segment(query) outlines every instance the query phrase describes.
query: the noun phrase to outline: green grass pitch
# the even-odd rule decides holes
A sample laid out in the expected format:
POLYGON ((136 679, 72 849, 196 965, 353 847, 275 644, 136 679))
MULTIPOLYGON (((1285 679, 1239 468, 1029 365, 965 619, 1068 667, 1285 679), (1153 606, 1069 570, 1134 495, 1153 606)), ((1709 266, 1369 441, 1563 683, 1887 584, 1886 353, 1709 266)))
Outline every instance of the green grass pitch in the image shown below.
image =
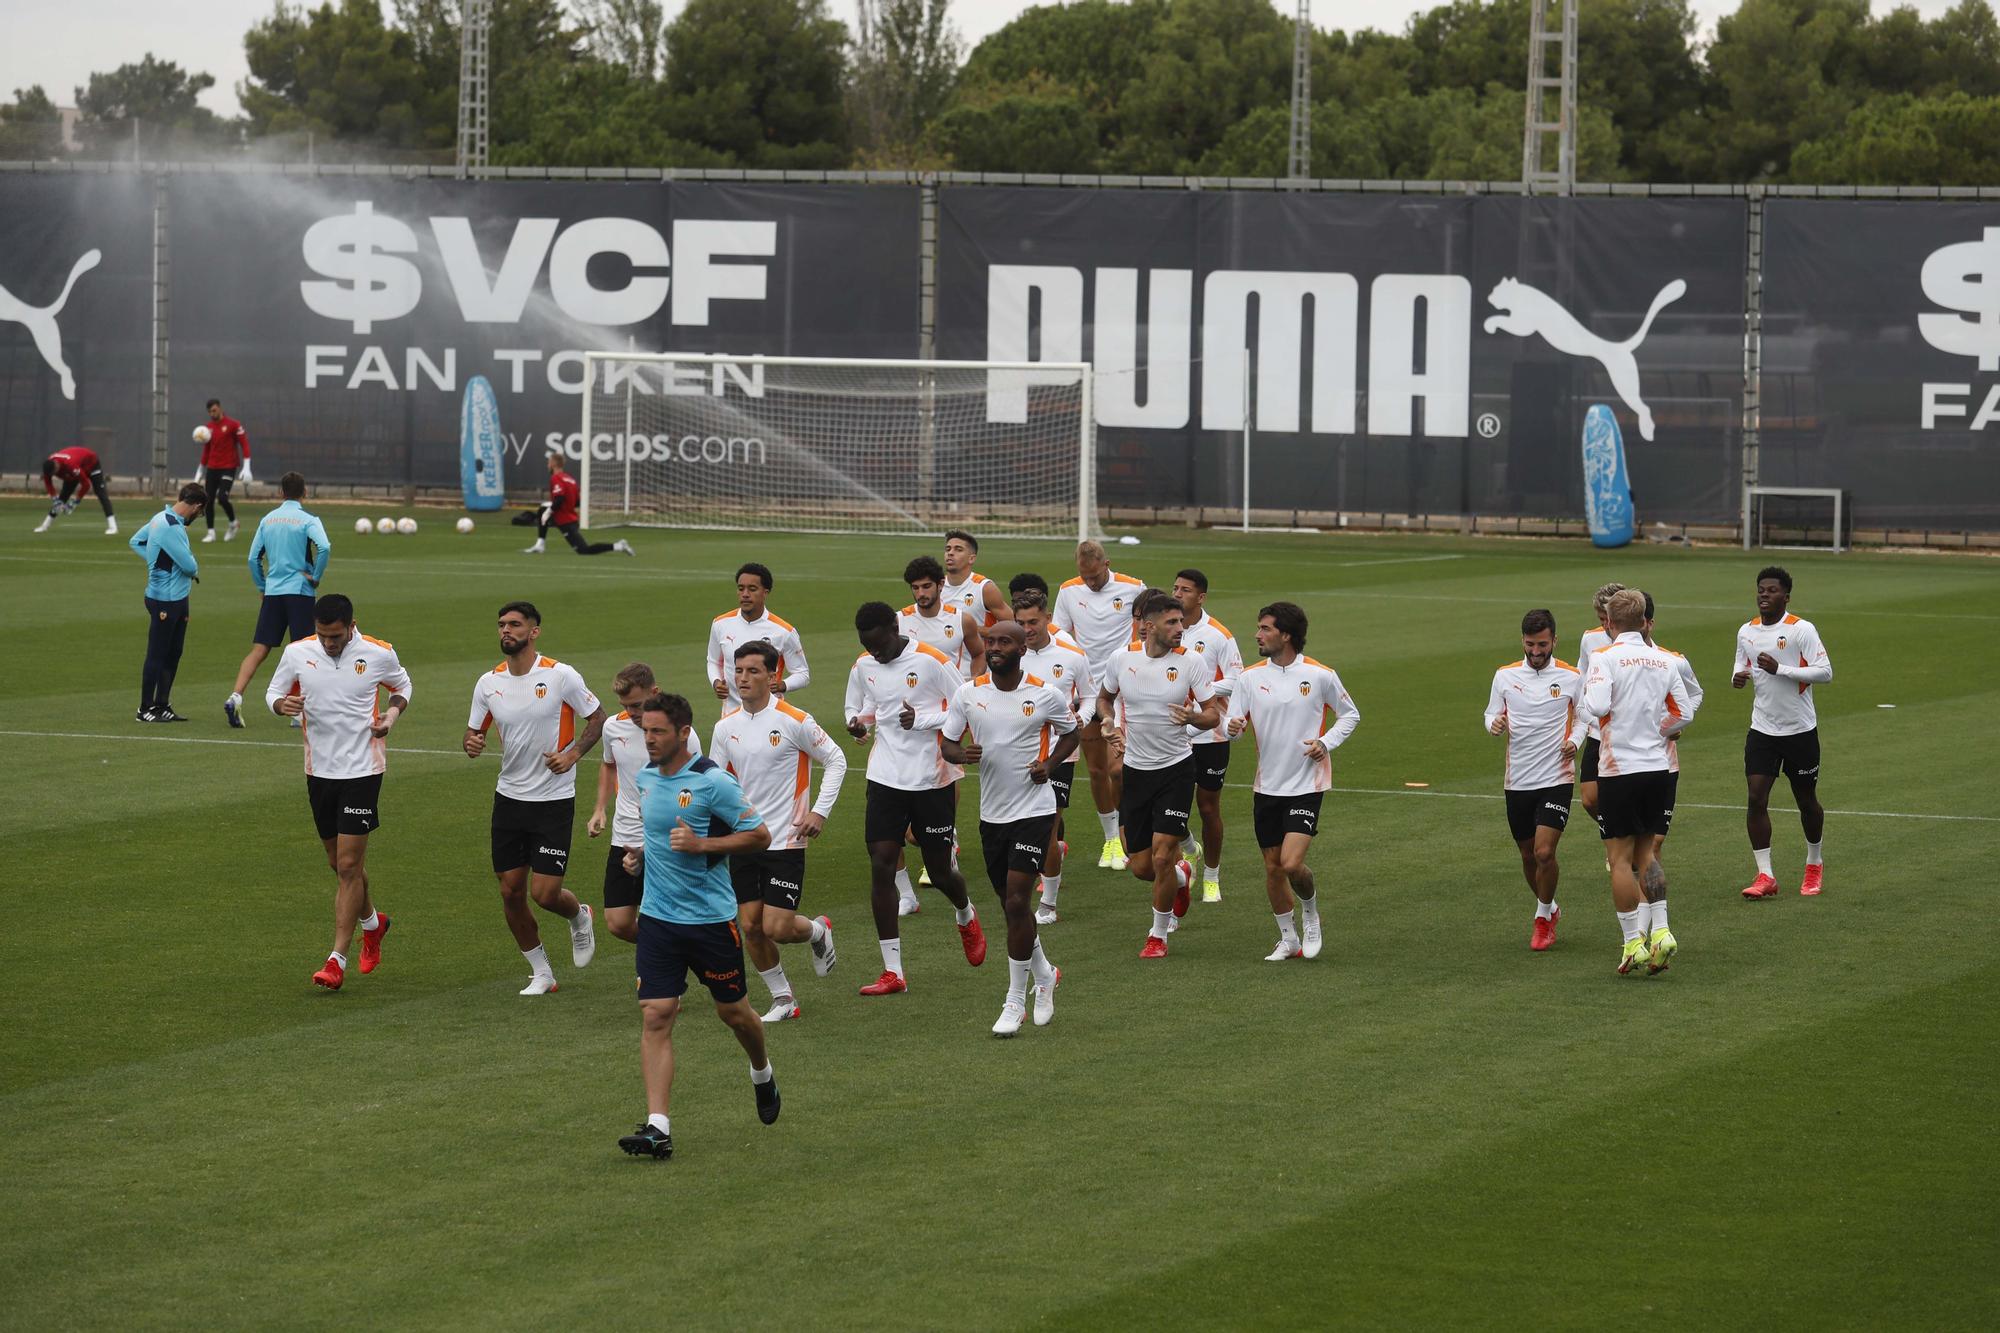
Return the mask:
MULTIPOLYGON (((325 507, 336 545, 327 587, 355 597, 364 630, 395 642, 417 685, 395 743, 369 862, 378 903, 397 918, 381 970, 329 995, 307 983, 329 944, 332 886, 307 816, 296 736, 260 711, 231 733, 219 708, 254 622, 246 543, 207 546, 175 702, 191 726, 134 724, 144 632, 139 564, 87 505, 48 536, 29 536, 39 504, 0 503, 0 581, 12 666, 0 683, 8 918, 0 937, 0 1322, 11 1326, 844 1327, 1602 1326, 1630 1316, 1713 1326, 1991 1327, 2000 1317, 1993 1228, 1999 964, 1987 948, 2000 818, 1990 767, 2000 740, 2000 567, 1976 558, 1790 555, 1797 611, 1820 624, 1838 673, 1821 691, 1828 893, 1802 901, 1797 818, 1775 811, 1782 900, 1748 905, 1740 749, 1750 700, 1727 687, 1734 628, 1750 615, 1756 553, 1549 543, 1150 531, 1114 565, 1158 583, 1192 562, 1213 578, 1212 609, 1246 644, 1263 601, 1297 599, 1312 615, 1310 652, 1338 668, 1362 711, 1313 853, 1329 936, 1317 963, 1264 964, 1274 932, 1249 831, 1248 741, 1231 769, 1223 904, 1195 906, 1165 965, 1138 961, 1148 908, 1138 882, 1076 861, 1046 947, 1066 974, 1054 1025, 1003 1043, 988 1035, 1006 984, 997 903, 974 882, 995 955, 969 970, 939 895, 906 928, 907 996, 858 998, 878 967, 867 911, 858 766, 809 868, 806 905, 836 922, 842 962, 824 981, 791 952, 805 1017, 770 1034, 785 1115, 760 1127, 740 1052, 697 995, 679 1028, 674 1162, 626 1159, 613 1140, 643 1117, 629 947, 609 938, 581 974, 546 924, 563 990, 535 1001, 499 912, 484 832, 496 765, 457 753, 474 677, 497 661, 494 609, 519 596, 545 609, 544 647, 602 688, 623 661, 647 659, 712 722, 696 663, 741 559, 777 570, 772 607, 804 632, 815 679, 797 700, 835 728, 860 600, 902 600, 901 565, 933 540, 635 532, 640 558, 522 557, 523 532, 490 518, 467 537, 432 510, 417 537, 355 536, 352 508, 325 507), (1532 905, 1501 815, 1499 744, 1478 726, 1490 670, 1517 655, 1520 612, 1552 605, 1569 658, 1597 584, 1612 576, 1656 594, 1661 641, 1692 656, 1709 700, 1685 742, 1679 814, 1666 856, 1680 957, 1661 979, 1615 977, 1616 932, 1595 837, 1579 822, 1563 842, 1562 938, 1547 955, 1527 950, 1532 905)), ((1064 544, 991 541, 981 571, 1073 574, 1064 544)), ((597 756, 582 769, 572 887, 597 898, 603 850, 581 833, 597 756)), ((127 533, 153 506, 133 498, 119 508, 127 533)))

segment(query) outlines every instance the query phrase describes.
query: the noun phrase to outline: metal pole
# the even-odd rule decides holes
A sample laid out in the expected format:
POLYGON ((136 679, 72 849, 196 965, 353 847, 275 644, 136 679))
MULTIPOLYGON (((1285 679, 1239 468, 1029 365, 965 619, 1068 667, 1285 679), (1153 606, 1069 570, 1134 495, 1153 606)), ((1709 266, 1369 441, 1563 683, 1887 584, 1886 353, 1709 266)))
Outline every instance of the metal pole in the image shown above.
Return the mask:
POLYGON ((579 525, 587 531, 591 526, 592 487, 590 441, 592 436, 594 391, 597 368, 596 353, 585 353, 585 382, 582 395, 581 439, 582 443, 579 471, 581 499, 579 509, 579 525))
MULTIPOLYGON (((623 497, 623 512, 627 515, 631 513, 633 403, 633 379, 636 369, 628 371, 625 392, 625 413, 624 436, 621 448, 624 460, 623 497)), ((589 440, 585 440, 586 451, 590 448, 589 440)))
POLYGON ((1740 491, 1742 498, 1741 516, 1742 536, 1746 551, 1752 543, 1752 487, 1761 482, 1761 332, 1764 265, 1764 187, 1752 184, 1748 190, 1746 265, 1744 292, 1743 401, 1740 491))
POLYGON ((164 496, 168 491, 170 462, 168 390, 169 378, 170 256, 168 248, 169 230, 167 181, 164 172, 155 172, 153 179, 153 261, 151 389, 152 445, 151 491, 157 496, 164 496))
POLYGON ((1246 347, 1243 352, 1242 365, 1242 450, 1241 471, 1242 477, 1240 530, 1247 532, 1250 526, 1250 461, 1253 433, 1253 397, 1251 381, 1252 361, 1250 350, 1246 347))
POLYGON ((1086 365, 1081 371, 1079 454, 1079 497, 1078 542, 1092 539, 1094 535, 1096 499, 1094 445, 1094 368, 1086 365))

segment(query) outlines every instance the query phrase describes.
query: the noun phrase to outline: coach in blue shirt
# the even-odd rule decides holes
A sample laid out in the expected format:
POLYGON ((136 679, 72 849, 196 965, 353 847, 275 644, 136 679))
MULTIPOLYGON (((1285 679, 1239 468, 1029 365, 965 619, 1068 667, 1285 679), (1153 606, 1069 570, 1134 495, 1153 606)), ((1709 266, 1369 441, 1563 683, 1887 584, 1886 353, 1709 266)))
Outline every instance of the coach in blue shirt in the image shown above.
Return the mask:
POLYGON ((303 475, 295 471, 284 473, 279 482, 284 501, 261 520, 247 556, 252 579, 263 595, 251 650, 242 661, 233 689, 223 704, 230 727, 243 728, 242 693, 267 655, 289 638, 294 641, 313 634, 316 591, 329 562, 331 542, 319 518, 301 507, 307 485, 303 475))
POLYGON ((192 582, 198 581, 198 566, 187 536, 187 522, 206 506, 206 490, 192 483, 182 487, 176 500, 135 532, 127 544, 147 563, 148 577, 145 600, 149 623, 148 646, 142 676, 142 698, 135 719, 142 722, 182 722, 188 720, 173 711, 168 700, 185 642, 192 582))
POLYGON ((736 924, 737 906, 727 863, 730 855, 763 851, 771 834, 733 776, 711 760, 688 753, 693 712, 682 696, 654 694, 638 711, 650 764, 637 775, 639 807, 644 827, 643 849, 626 853, 626 871, 644 876, 636 950, 639 1000, 643 1011, 642 1064, 649 1108, 648 1120, 618 1142, 626 1153, 665 1159, 673 1154, 668 1108, 675 1064, 671 1036, 691 967, 714 998, 718 1015, 749 1055, 758 1116, 767 1125, 779 1118, 780 1101, 760 1018, 748 1002, 744 955, 736 924))

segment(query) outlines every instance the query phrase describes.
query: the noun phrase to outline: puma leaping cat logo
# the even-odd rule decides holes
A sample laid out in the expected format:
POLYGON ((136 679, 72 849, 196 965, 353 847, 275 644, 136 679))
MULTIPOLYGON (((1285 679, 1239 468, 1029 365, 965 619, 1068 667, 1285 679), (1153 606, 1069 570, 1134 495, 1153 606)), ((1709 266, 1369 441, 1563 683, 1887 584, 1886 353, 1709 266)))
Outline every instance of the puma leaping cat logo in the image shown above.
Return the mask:
POLYGON ((99 250, 93 248, 76 261, 58 298, 48 307, 30 306, 0 286, 0 321, 19 323, 27 327, 38 350, 51 369, 58 373, 64 398, 75 400, 75 379, 62 357, 61 336, 56 318, 63 309, 76 282, 85 273, 97 266, 102 256, 99 250))
POLYGON ((1549 295, 1512 277, 1499 280, 1489 297, 1489 304, 1501 311, 1484 322, 1485 333, 1503 332, 1524 337, 1539 335, 1551 346, 1562 353, 1594 359, 1602 365, 1620 398, 1636 414, 1642 439, 1653 440, 1655 419, 1640 395, 1639 372, 1634 355, 1661 309, 1686 294, 1686 282, 1676 278, 1659 291, 1637 331, 1624 342, 1611 342, 1592 333, 1549 295))

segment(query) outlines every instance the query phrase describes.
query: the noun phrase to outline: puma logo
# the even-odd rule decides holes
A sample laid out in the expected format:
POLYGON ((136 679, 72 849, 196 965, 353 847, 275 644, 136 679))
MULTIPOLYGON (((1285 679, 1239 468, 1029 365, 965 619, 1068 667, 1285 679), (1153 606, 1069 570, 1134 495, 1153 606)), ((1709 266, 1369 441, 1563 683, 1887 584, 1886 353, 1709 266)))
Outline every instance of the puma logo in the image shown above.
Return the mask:
POLYGON ((1637 331, 1624 342, 1612 342, 1589 331, 1551 296, 1514 278, 1501 278, 1487 299, 1500 313, 1487 318, 1482 328, 1488 333, 1502 332, 1523 337, 1539 336, 1561 353, 1595 359, 1604 369, 1618 395, 1637 418, 1642 439, 1653 440, 1655 419, 1640 396, 1639 372, 1634 355, 1661 309, 1686 294, 1686 282, 1675 278, 1659 291, 1637 331))
POLYGON ((49 367, 59 375, 64 398, 72 400, 76 397, 74 377, 62 357, 61 336, 56 317, 62 311, 77 280, 100 263, 102 256, 99 250, 92 248, 77 260, 59 296, 51 305, 44 307, 31 306, 16 297, 4 287, 0 287, 0 321, 20 323, 28 329, 38 350, 49 367))

